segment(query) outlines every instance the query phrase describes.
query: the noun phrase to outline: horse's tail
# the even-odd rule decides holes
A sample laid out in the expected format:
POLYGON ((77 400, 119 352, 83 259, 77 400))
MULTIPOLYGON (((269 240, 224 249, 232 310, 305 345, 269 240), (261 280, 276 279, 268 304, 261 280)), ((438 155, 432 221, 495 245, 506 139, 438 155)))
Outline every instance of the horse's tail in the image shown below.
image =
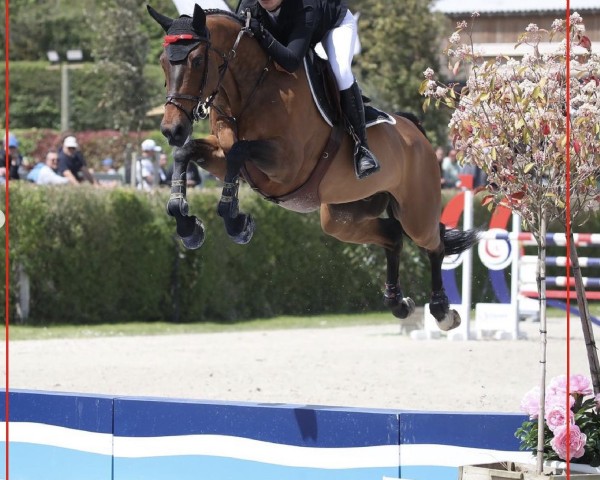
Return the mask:
POLYGON ((456 229, 449 229, 444 232, 443 238, 445 249, 445 255, 449 255, 458 254, 470 248, 478 242, 480 238, 480 230, 475 229, 464 231, 456 229))
POLYGON ((406 118, 415 124, 415 125, 423 135, 427 138, 428 138, 425 130, 421 122, 418 117, 414 114, 409 112, 396 112, 396 115, 406 118))

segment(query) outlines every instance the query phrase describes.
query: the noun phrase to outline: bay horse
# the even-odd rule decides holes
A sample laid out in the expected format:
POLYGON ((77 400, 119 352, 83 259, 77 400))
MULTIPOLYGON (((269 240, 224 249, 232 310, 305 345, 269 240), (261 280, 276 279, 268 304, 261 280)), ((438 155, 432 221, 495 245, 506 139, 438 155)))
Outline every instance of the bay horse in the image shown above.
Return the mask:
POLYGON ((167 95, 161 131, 175 149, 171 192, 167 207, 168 213, 175 218, 179 237, 187 248, 199 248, 204 240, 204 228, 200 220, 188 214, 185 180, 188 161, 193 161, 225 182, 217 208, 230 238, 239 245, 250 242, 255 226, 252 216, 239 212, 238 189, 240 176, 265 197, 288 209, 300 212, 319 210, 322 230, 340 241, 359 244, 373 244, 384 248, 388 264, 383 302, 397 318, 407 318, 415 309, 414 300, 403 295, 399 282, 399 261, 404 234, 427 253, 430 263, 432 289, 429 309, 441 330, 449 330, 460 325, 460 314, 451 309, 442 282, 441 265, 445 255, 459 253, 473 246, 478 238, 477 231, 446 230, 440 219, 442 205, 439 166, 432 147, 415 117, 394 115, 391 123, 382 123, 368 129, 369 144, 381 164, 381 171, 361 180, 356 179, 352 158, 353 142, 339 122, 332 127, 326 122, 312 99, 305 68, 290 74, 272 61, 252 36, 242 17, 225 11, 203 9, 196 4, 193 15, 172 19, 159 13, 148 5, 148 11, 167 33, 160 62, 165 74, 167 95), (210 115, 211 135, 202 139, 190 139, 194 121, 210 115))

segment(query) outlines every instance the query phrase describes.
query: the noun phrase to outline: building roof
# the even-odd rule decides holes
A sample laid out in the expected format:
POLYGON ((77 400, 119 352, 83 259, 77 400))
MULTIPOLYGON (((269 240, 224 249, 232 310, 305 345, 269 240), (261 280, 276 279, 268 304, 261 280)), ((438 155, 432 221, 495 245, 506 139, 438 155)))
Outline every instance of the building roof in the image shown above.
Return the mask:
MULTIPOLYGON (((566 0, 488 0, 484 2, 480 0, 437 0, 433 5, 432 9, 446 14, 469 14, 475 12, 483 14, 520 13, 526 13, 533 12, 537 13, 566 11, 566 0)), ((570 0, 570 7, 572 11, 586 11, 591 10, 600 11, 600 0, 570 0)))

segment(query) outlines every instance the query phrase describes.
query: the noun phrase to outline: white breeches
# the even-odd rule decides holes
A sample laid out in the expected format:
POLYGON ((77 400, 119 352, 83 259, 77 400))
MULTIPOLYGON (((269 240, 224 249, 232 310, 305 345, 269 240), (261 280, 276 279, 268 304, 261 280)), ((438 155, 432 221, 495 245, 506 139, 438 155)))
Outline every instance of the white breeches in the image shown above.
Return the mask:
POLYGON ((342 23, 337 27, 329 31, 323 38, 322 43, 336 79, 339 90, 344 90, 350 87, 354 82, 354 77, 351 70, 351 66, 356 44, 358 37, 356 20, 350 11, 347 11, 342 23))

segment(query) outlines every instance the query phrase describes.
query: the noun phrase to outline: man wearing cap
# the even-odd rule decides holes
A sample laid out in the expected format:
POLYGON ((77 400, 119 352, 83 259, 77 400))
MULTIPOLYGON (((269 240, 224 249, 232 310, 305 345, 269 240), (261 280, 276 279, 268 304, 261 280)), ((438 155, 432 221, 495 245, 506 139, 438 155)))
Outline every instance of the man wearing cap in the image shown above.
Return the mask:
POLYGON ((7 163, 8 163, 8 173, 10 179, 19 179, 19 168, 23 163, 23 158, 18 149, 19 147, 19 143, 17 139, 13 134, 9 134, 8 143, 9 150, 8 155, 8 162, 6 160, 6 153, 3 147, 0 156, 0 177, 6 177, 6 173, 7 163))
POLYGON ((86 180, 93 184, 97 183, 89 170, 82 154, 78 149, 79 147, 76 138, 73 136, 68 136, 63 140, 63 145, 58 154, 58 173, 68 179, 71 184, 75 184, 77 185, 84 180, 86 180))
POLYGON ((154 154, 159 150, 154 140, 150 139, 146 139, 141 143, 142 156, 136 161, 136 185, 138 189, 147 190, 151 190, 155 182, 154 154))
POLYGON ((44 161, 40 161, 27 175, 27 180, 28 180, 39 185, 59 185, 68 184, 69 180, 63 176, 57 174, 55 170, 58 162, 58 154, 53 150, 47 152, 44 161))

